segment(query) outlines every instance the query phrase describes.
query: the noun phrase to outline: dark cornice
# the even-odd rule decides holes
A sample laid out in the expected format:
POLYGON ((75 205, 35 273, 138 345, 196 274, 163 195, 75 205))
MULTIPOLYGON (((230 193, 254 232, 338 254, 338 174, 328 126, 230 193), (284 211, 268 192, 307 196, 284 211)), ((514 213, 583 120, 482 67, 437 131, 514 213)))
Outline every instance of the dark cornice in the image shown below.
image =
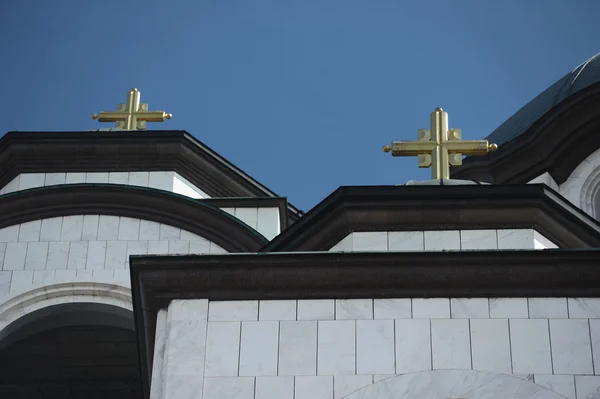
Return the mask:
POLYGON ((521 185, 391 186, 341 187, 316 206, 297 222, 266 245, 260 252, 323 251, 328 250, 351 232, 366 231, 411 231, 533 228, 562 248, 587 248, 600 247, 600 224, 545 185, 541 184, 521 185))
POLYGON ((551 109, 525 132, 514 139, 500 146, 498 150, 483 157, 466 157, 462 166, 451 170, 452 179, 473 179, 498 184, 516 184, 525 183, 548 171, 558 184, 562 184, 579 164, 600 147, 600 98, 600 82, 572 95, 551 109))
POLYGON ((600 297, 600 250, 547 250, 543 251, 504 251, 381 253, 274 253, 207 256, 134 256, 130 257, 134 314, 138 339, 142 381, 146 398, 149 392, 157 311, 176 299, 241 300, 282 299, 326 299, 430 297, 600 297))
MULTIPOLYGON (((212 197, 277 197, 277 195, 239 169, 185 131, 87 131, 85 132, 9 132, 0 138, 0 187, 4 186, 20 173, 135 171, 175 171, 212 197)), ((299 217, 301 212, 288 203, 287 212, 291 224, 299 217)))
POLYGON ((180 195, 147 188, 107 184, 76 184, 44 187, 20 191, 0 196, 0 228, 39 219, 80 214, 93 214, 123 216, 148 220, 175 226, 201 236, 217 244, 229 252, 255 252, 268 241, 264 237, 237 219, 211 205, 180 195))

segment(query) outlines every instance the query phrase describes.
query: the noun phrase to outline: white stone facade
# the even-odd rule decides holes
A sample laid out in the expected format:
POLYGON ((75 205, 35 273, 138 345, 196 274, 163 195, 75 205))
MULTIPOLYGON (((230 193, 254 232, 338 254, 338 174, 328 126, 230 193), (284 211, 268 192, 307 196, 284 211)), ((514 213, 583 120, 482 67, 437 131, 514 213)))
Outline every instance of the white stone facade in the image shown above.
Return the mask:
POLYGON ((164 390, 152 398, 184 398, 193 392, 203 391, 202 399, 286 398, 303 399, 323 398, 334 399, 342 398, 357 390, 393 376, 436 370, 472 370, 512 376, 540 385, 570 399, 593 399, 600 393, 600 299, 570 298, 484 298, 415 299, 386 299, 210 302, 203 300, 172 302, 162 327, 158 327, 156 348, 154 361, 153 384, 161 384, 164 390), (176 360, 185 355, 185 367, 176 360), (193 381, 183 377, 192 374, 193 381), (170 364, 178 364, 174 371, 170 364))

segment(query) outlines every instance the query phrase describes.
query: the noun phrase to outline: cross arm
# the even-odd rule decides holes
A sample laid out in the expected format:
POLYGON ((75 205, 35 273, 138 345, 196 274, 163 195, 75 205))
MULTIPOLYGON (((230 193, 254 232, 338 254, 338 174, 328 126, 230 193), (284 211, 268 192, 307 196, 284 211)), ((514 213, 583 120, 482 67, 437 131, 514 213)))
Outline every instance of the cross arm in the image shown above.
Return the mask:
POLYGON ((137 120, 141 120, 149 122, 162 122, 166 119, 172 119, 172 114, 161 111, 142 111, 140 112, 136 112, 133 114, 137 120))
POLYGON ((107 122, 122 121, 126 120, 129 114, 128 113, 118 112, 100 112, 100 113, 92 115, 92 119, 96 119, 100 122, 107 122))
POLYGON ((468 156, 484 155, 491 151, 493 151, 498 147, 494 144, 490 144, 487 140, 449 140, 444 143, 444 147, 448 150, 449 153, 459 153, 463 155, 468 156))
POLYGON ((414 156, 422 154, 427 154, 432 152, 432 151, 437 145, 435 142, 427 141, 407 142, 405 141, 393 141, 391 148, 392 156, 414 156))

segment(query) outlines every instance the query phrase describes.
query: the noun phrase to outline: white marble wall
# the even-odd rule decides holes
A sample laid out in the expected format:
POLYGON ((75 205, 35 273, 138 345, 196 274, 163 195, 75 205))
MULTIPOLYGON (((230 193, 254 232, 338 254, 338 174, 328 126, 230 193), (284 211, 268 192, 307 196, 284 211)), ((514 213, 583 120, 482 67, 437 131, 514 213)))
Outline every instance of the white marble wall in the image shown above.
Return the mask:
POLYGON ((0 229, 0 304, 9 298, 42 286, 74 281, 113 283, 129 287, 130 283, 128 265, 129 255, 157 254, 181 254, 226 253, 224 249, 202 237, 172 226, 143 220, 123 217, 98 215, 74 215, 33 221, 0 229))
POLYGON ((539 249, 558 248, 555 244, 533 229, 502 229, 498 230, 490 229, 488 230, 458 230, 436 231, 408 231, 352 232, 329 250, 332 251, 345 252, 362 251, 406 251, 477 250, 539 249))
POLYGON ((513 375, 550 388, 571 399, 595 399, 600 392, 600 299, 572 298, 500 298, 416 299, 306 300, 209 302, 204 367, 204 399, 285 398, 296 399, 341 398, 358 389, 394 375, 422 371, 444 369, 468 369, 513 375))

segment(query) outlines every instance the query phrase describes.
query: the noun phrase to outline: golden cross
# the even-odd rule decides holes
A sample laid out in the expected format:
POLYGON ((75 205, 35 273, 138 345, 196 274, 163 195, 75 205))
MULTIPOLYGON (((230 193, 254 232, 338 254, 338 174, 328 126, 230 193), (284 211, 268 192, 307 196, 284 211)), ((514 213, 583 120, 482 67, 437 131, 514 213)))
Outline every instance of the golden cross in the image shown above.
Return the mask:
POLYGON ((418 130, 418 141, 393 141, 391 147, 387 145, 383 147, 384 152, 392 152, 392 156, 418 156, 419 167, 423 168, 432 167, 432 179, 450 179, 450 166, 462 166, 462 156, 484 155, 497 149, 497 144, 489 144, 487 140, 461 140, 461 129, 448 129, 448 114, 438 107, 430 116, 430 130, 424 129, 418 130))
POLYGON ((172 114, 161 111, 148 111, 148 104, 140 104, 140 93, 135 87, 129 91, 126 104, 118 104, 118 108, 116 112, 102 112, 92 115, 92 118, 101 122, 116 122, 116 127, 129 130, 146 130, 146 122, 162 122, 166 119, 172 119, 172 114))

